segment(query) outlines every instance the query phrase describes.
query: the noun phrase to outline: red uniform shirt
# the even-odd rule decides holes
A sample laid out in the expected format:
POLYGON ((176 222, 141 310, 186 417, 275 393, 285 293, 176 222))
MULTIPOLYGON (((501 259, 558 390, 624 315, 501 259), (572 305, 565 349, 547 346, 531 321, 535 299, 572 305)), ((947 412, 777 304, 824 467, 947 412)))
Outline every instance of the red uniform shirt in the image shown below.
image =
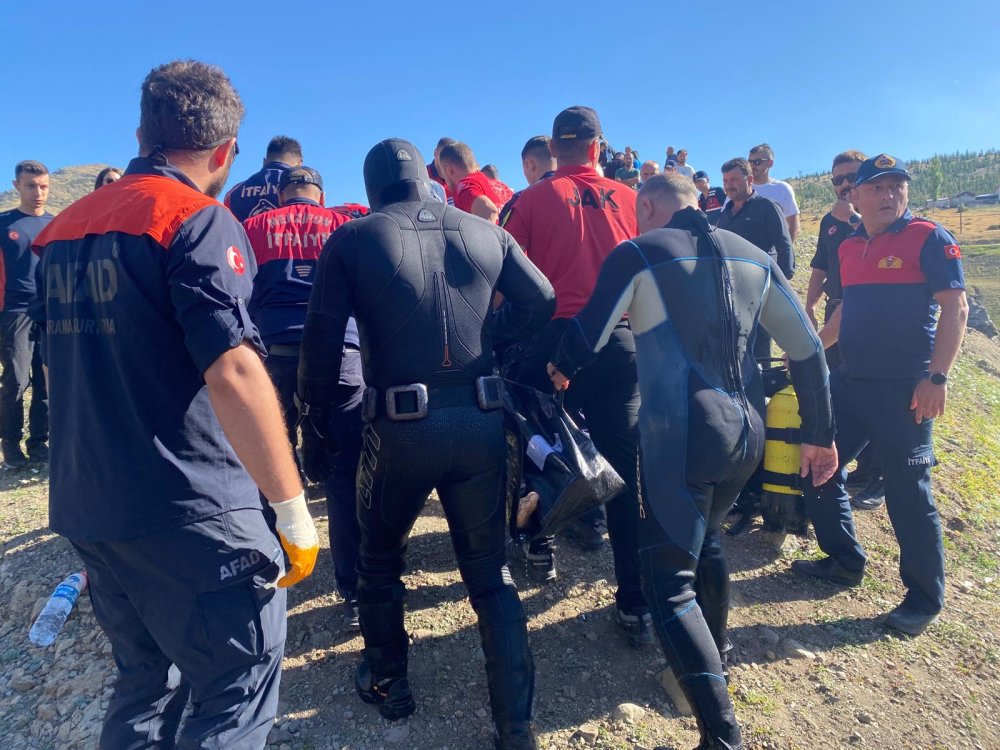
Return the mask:
POLYGON ((499 180, 491 179, 480 171, 471 173, 457 183, 454 195, 454 205, 462 210, 471 213, 471 208, 476 198, 481 195, 486 197, 494 203, 498 211, 513 197, 513 190, 499 180))
POLYGON ((589 166, 567 166, 559 169, 549 178, 525 189, 507 214, 503 227, 514 236, 527 255, 552 283, 558 300, 554 318, 572 318, 584 307, 594 288, 603 261, 618 244, 637 235, 636 194, 631 188, 605 178, 589 166))

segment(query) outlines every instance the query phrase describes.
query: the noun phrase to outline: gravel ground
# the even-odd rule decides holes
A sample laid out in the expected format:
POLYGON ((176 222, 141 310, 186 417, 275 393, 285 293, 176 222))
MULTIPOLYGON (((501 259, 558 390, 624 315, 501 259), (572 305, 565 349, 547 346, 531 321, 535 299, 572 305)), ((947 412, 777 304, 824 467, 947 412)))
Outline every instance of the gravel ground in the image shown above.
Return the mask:
MULTIPOLYGON (((859 533, 870 555, 869 575, 861 587, 850 590, 801 580, 788 573, 789 560, 816 555, 815 542, 792 538, 776 552, 756 527, 726 542, 735 580, 731 636, 737 648, 731 690, 751 748, 912 748, 946 750, 1000 748, 1000 607, 997 602, 1000 531, 997 515, 1000 487, 992 473, 972 482, 994 458, 981 454, 981 436, 946 423, 940 431, 935 479, 945 530, 949 575, 948 604, 939 622, 919 639, 887 637, 880 618, 899 601, 898 553, 885 510, 857 514, 859 533)), ((353 695, 353 671, 362 645, 359 637, 343 633, 331 562, 324 549, 316 574, 290 591, 289 632, 279 716, 269 742, 277 750, 372 750, 395 747, 434 750, 475 750, 492 747, 483 663, 474 618, 455 567, 441 507, 432 499, 415 527, 409 555, 407 628, 412 637, 411 676, 419 710, 405 722, 389 723, 353 695)), ((542 748, 688 749, 697 743, 694 721, 678 714, 659 680, 664 664, 658 649, 632 650, 614 622, 611 550, 584 553, 563 542, 558 554, 559 580, 539 588, 515 572, 527 612, 537 671, 537 720, 542 748)), ((68 542, 47 532, 45 466, 0 473, 0 589, 5 605, 0 611, 0 724, 3 748, 94 748, 114 675, 109 647, 84 596, 54 644, 42 650, 27 642, 28 628, 55 584, 81 566, 68 542)), ((1000 347, 979 334, 969 336, 963 357, 969 371, 1000 379, 1000 347)), ((994 413, 986 428, 996 430, 997 389, 956 407, 994 413)), ((324 501, 310 504, 324 545, 328 542, 324 501)))

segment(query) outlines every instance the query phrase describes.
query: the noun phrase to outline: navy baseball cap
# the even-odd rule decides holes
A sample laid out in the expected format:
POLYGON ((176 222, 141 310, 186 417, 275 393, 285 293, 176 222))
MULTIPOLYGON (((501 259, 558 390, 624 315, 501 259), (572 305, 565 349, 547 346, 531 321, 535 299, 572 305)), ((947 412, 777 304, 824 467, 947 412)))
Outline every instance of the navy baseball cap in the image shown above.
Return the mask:
POLYGON ((705 170, 700 170, 695 172, 693 176, 693 180, 708 179, 708 174, 705 170))
POLYGON ((676 161, 672 159, 668 159, 665 164, 665 167, 676 168, 676 161))
POLYGON ((554 120, 552 138, 556 140, 568 140, 575 139, 584 140, 602 137, 602 128, 596 111, 592 108, 578 105, 567 108, 558 114, 554 120))
POLYGON ((856 186, 869 182, 883 175, 890 174, 900 175, 907 180, 911 180, 911 174, 907 171, 905 163, 887 154, 883 153, 866 160, 859 166, 854 184, 856 186))
POLYGON ((279 192, 283 190, 288 186, 294 184, 310 184, 316 186, 323 192, 323 183, 320 174, 314 169, 304 166, 298 166, 285 171, 280 175, 278 186, 279 192))

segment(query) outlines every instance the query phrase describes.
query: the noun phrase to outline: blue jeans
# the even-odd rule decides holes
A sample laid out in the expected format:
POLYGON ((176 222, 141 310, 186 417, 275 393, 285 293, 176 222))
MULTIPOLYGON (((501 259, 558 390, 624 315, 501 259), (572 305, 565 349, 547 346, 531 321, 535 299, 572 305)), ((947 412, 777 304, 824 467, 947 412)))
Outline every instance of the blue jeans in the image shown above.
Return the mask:
POLYGON ((935 462, 932 444, 932 420, 917 424, 909 407, 916 381, 912 378, 880 379, 859 379, 838 371, 832 378, 833 403, 837 429, 836 443, 840 462, 839 471, 823 486, 815 488, 807 481, 804 494, 807 512, 814 525, 820 548, 846 568, 857 572, 865 566, 866 556, 856 536, 849 498, 845 486, 847 472, 845 468, 870 442, 881 464, 886 493, 886 506, 900 549, 900 575, 907 592, 903 603, 908 609, 934 615, 942 609, 944 600, 944 554, 940 520, 931 490, 930 471, 935 462))

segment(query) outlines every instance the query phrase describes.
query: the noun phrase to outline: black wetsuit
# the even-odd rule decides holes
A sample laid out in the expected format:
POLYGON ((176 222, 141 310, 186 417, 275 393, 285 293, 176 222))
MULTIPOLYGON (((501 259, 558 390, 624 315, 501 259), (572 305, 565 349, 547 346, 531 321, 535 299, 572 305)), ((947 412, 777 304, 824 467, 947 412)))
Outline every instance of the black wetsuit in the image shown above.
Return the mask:
MULTIPOLYGON (((299 377, 299 398, 310 404, 328 405, 337 383, 345 325, 353 309, 358 324, 365 380, 378 394, 363 433, 364 449, 358 473, 358 511, 362 534, 359 570, 359 609, 367 659, 375 678, 405 673, 407 638, 403 624, 403 585, 400 580, 408 535, 430 491, 436 487, 447 518, 460 572, 478 617, 494 719, 501 739, 527 733, 532 711, 534 670, 528 645, 524 613, 505 563, 504 442, 502 409, 485 410, 477 403, 475 379, 494 374, 494 348, 533 334, 551 318, 555 303, 552 287, 504 229, 433 200, 423 183, 411 186, 406 196, 336 230, 323 250, 307 314, 299 377), (394 421, 386 412, 386 388, 423 383, 428 391, 427 416, 410 421, 394 421), (497 312, 490 312, 495 291, 507 301, 497 312)), ((533 742, 501 746, 534 747, 533 742)))
POLYGON ((690 207, 676 213, 669 224, 618 246, 606 260, 590 301, 568 327, 552 360, 568 378, 594 358, 611 337, 623 313, 628 313, 636 344, 641 406, 639 417, 642 480, 640 532, 642 576, 657 633, 668 660, 689 697, 708 747, 742 747, 740 733, 726 688, 720 654, 725 645, 729 594, 728 570, 721 549, 721 524, 729 508, 762 456, 764 444, 764 399, 761 376, 752 354, 759 323, 788 353, 803 420, 803 443, 832 445, 833 431, 826 366, 821 347, 799 303, 775 261, 741 237, 711 227, 704 214, 690 207))

